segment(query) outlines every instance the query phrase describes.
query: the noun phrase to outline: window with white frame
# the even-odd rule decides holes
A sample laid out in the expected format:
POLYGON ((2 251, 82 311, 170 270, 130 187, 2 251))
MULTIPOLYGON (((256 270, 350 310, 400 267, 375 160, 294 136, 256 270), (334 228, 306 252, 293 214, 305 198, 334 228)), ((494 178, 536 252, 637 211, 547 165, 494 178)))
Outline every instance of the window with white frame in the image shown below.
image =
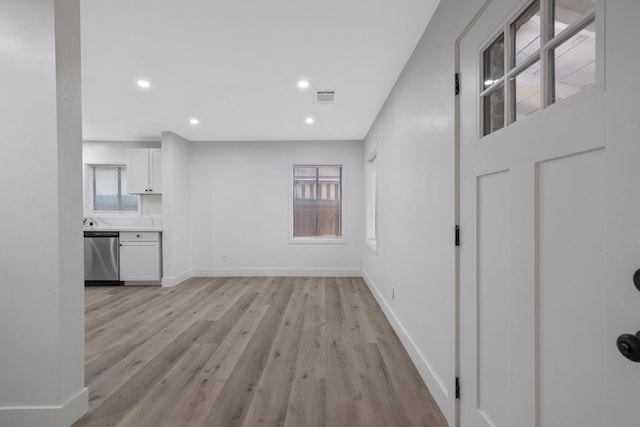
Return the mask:
POLYGON ((367 158, 365 179, 366 187, 366 241, 368 246, 375 251, 377 250, 377 167, 377 152, 375 151, 367 158))
POLYGON ((138 195, 129 194, 126 192, 127 182, 126 166, 122 165, 90 165, 87 171, 89 175, 88 180, 89 194, 91 202, 91 210, 95 212, 138 212, 139 200, 138 195))
POLYGON ((332 165, 321 166, 313 165, 295 165, 293 169, 293 238, 324 238, 333 239, 342 237, 342 165, 332 165))
POLYGON ((486 136, 531 114, 594 85, 597 81, 596 30, 596 11, 599 0, 535 0, 527 5, 493 40, 482 52, 482 83, 480 92, 482 119, 482 135, 486 136))

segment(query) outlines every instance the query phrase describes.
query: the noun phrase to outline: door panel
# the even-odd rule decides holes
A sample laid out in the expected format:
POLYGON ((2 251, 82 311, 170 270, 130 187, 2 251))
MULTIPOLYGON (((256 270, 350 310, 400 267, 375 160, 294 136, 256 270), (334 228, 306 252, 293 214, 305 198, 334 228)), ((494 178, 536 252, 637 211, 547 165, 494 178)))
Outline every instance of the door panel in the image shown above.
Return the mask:
POLYGON ((568 426, 604 426, 604 349, 610 345, 605 336, 605 310, 604 265, 605 185, 604 150, 596 150, 542 163, 537 166, 537 256, 538 260, 537 313, 539 370, 539 418, 541 427, 568 426))
POLYGON ((509 337, 510 283, 509 264, 504 261, 509 258, 510 235, 510 211, 509 207, 510 177, 508 170, 478 178, 477 194, 478 208, 478 269, 476 306, 478 327, 477 343, 478 365, 478 386, 477 407, 486 426, 503 427, 508 425, 508 408, 507 404, 509 391, 507 387, 510 361, 509 337))

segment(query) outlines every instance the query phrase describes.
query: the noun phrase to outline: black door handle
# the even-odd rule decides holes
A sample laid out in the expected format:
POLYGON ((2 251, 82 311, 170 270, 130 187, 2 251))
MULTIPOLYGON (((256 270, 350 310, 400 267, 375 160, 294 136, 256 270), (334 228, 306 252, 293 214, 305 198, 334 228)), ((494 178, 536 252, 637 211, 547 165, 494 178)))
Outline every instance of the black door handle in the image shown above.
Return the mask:
POLYGON ((630 360, 636 362, 640 362, 640 330, 635 335, 629 334, 624 334, 619 336, 617 340, 617 347, 621 354, 630 360))
POLYGON ((636 288, 640 291, 640 269, 639 269, 637 270, 636 270, 633 276, 633 281, 636 288))

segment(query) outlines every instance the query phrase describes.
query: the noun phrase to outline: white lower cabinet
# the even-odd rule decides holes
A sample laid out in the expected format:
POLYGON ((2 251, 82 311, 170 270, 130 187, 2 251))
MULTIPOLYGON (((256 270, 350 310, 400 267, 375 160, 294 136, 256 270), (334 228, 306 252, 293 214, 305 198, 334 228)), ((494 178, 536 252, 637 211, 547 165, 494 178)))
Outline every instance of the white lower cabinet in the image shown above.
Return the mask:
POLYGON ((161 278, 161 265, 160 232, 120 232, 120 281, 159 281, 161 278))

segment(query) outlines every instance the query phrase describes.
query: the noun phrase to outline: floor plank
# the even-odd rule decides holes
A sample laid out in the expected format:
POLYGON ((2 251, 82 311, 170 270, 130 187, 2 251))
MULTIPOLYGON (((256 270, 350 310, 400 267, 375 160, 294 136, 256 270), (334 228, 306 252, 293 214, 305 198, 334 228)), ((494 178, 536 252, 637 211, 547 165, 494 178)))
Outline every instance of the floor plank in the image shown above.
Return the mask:
MULTIPOLYGON (((320 427, 326 425, 326 386, 325 317, 324 306, 317 303, 307 306, 303 323, 303 332, 299 345, 298 352, 290 394, 289 403, 285 426, 289 427, 306 426, 310 427, 315 426, 320 427)), ((308 301, 320 302, 316 299, 319 287, 311 287, 308 301)))
POLYGON ((366 285, 360 278, 327 278, 258 277, 254 278, 193 278, 174 288, 144 287, 88 287, 85 292, 86 330, 86 379, 90 395, 90 411, 73 426, 158 427, 244 426, 331 427, 421 426, 444 427, 447 423, 420 378, 417 371, 366 285))
POLYGON ((283 319, 274 339, 273 346, 267 362, 264 369, 265 373, 261 378, 256 388, 255 396, 252 400, 246 417, 245 424, 254 426, 275 425, 279 426, 284 425, 296 359, 303 327, 304 312, 309 293, 294 292, 289 303, 283 319))
POLYGON ((199 337, 199 342, 184 356, 188 356, 176 361, 175 365, 132 410, 122 423, 122 426, 139 426, 145 423, 155 426, 164 420, 168 409, 173 409, 162 400, 164 396, 179 396, 191 381, 204 369, 207 362, 215 352, 233 327, 241 318, 258 295, 254 293, 244 295, 228 310, 220 321, 213 323, 209 337, 199 337))
POLYGON ((210 411, 204 421, 203 425, 208 426, 233 427, 243 425, 251 401, 255 395, 256 388, 261 378, 277 332, 293 292, 293 287, 281 282, 273 294, 272 303, 255 332, 246 349, 241 356, 210 411))

